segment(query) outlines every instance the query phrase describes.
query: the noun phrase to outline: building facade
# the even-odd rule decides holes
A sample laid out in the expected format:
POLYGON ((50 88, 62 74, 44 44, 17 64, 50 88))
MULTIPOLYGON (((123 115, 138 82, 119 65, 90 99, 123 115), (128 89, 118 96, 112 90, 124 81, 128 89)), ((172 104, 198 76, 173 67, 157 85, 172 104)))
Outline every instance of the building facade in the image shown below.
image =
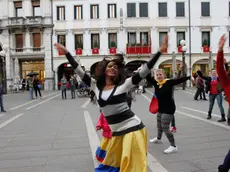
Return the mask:
MULTIPOLYGON (((188 49, 185 60, 188 72, 195 71, 199 69, 207 73, 210 59, 215 59, 218 44, 218 40, 223 33, 229 33, 230 14, 229 9, 229 0, 218 1, 196 0, 192 0, 190 5, 191 15, 191 42, 189 39, 189 7, 188 0, 179 0, 175 1, 167 0, 162 1, 156 0, 121 0, 109 1, 96 0, 92 1, 86 0, 78 0, 80 1, 70 0, 66 1, 54 0, 53 10, 54 12, 54 33, 53 41, 61 43, 66 46, 81 64, 88 70, 105 55, 110 55, 116 53, 124 53, 126 62, 130 64, 134 61, 144 61, 148 60, 150 55, 158 50, 160 44, 165 34, 169 34, 169 46, 167 51, 159 60, 154 68, 163 67, 169 75, 172 71, 172 57, 174 53, 178 65, 182 59, 180 42, 181 38, 186 40, 186 45, 188 49), (189 44, 191 44, 191 65, 189 58, 189 44)), ((56 81, 60 80, 62 73, 71 73, 66 60, 64 56, 55 50, 54 53, 54 69, 56 72, 56 81)), ((229 52, 229 40, 225 48, 226 58, 230 61, 229 52)))
POLYGON ((47 0, 9 0, 0 2, 1 8, 1 12, 0 14, 1 20, 0 24, 1 28, 0 42, 1 46, 7 47, 5 60, 6 66, 6 71, 7 89, 11 85, 18 81, 19 79, 26 78, 27 74, 31 72, 37 72, 40 80, 43 84, 45 90, 52 90, 54 86, 54 75, 52 69, 52 52, 53 46, 51 46, 52 30, 53 26, 52 21, 52 5, 51 1, 47 0))

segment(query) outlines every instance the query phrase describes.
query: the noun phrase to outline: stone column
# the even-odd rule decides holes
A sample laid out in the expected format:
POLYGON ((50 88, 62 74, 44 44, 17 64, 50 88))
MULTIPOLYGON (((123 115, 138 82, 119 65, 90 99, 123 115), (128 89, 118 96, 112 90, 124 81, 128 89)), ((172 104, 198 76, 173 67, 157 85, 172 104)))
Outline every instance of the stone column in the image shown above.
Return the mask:
POLYGON ((44 60, 45 66, 45 90, 53 90, 54 79, 54 75, 52 69, 52 62, 51 45, 51 30, 52 29, 48 28, 44 30, 43 38, 44 42, 45 52, 45 56, 44 60))
POLYGON ((5 44, 4 45, 8 46, 7 50, 5 50, 6 52, 5 60, 5 64, 6 80, 6 89, 9 90, 9 85, 12 85, 13 83, 13 61, 11 57, 10 56, 10 35, 8 31, 9 30, 4 30, 2 33, 3 37, 3 41, 1 41, 5 44))

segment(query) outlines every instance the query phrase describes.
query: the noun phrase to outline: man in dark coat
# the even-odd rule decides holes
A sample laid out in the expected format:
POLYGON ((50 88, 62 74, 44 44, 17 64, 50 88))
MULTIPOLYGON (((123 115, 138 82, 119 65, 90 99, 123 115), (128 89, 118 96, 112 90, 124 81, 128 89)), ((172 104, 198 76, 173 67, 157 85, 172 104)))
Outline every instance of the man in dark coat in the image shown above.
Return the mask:
POLYGON ((6 112, 3 106, 3 85, 4 84, 0 83, 0 102, 1 112, 6 112))

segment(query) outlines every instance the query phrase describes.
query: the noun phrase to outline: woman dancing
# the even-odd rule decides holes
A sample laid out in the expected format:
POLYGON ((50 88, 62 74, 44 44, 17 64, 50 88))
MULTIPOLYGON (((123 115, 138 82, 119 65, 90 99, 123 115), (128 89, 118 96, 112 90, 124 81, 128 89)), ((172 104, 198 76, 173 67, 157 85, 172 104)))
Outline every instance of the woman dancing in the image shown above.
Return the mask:
POLYGON ((175 79, 168 79, 170 80, 165 79, 164 69, 158 69, 156 73, 156 80, 152 77, 150 81, 155 88, 155 93, 158 100, 158 109, 157 120, 158 134, 156 138, 150 140, 151 143, 162 143, 161 140, 163 132, 164 132, 170 143, 170 147, 163 152, 167 154, 178 152, 178 149, 175 143, 174 137, 171 131, 169 129, 171 121, 172 122, 176 108, 173 96, 173 88, 174 86, 182 83, 191 78, 190 76, 186 77, 183 77, 175 79))
MULTIPOLYGON (((219 48, 217 56, 217 72, 221 83, 224 90, 230 107, 230 75, 229 77, 224 67, 224 57, 223 48, 226 40, 225 39, 225 35, 223 35, 220 39, 219 44, 219 48)), ((226 156, 223 164, 219 166, 219 172, 228 172, 230 168, 230 149, 228 153, 226 156)), ((230 109, 229 107, 228 114, 228 124, 230 127, 230 109)))
POLYGON ((126 93, 133 87, 137 85, 143 78, 145 78, 160 56, 162 51, 164 52, 168 45, 168 38, 166 37, 158 53, 145 64, 142 69, 130 78, 124 79, 126 77, 122 74, 124 67, 123 57, 117 56, 113 57, 106 57, 97 65, 96 72, 96 79, 92 78, 84 72, 79 64, 74 59, 65 47, 59 44, 55 44, 57 49, 65 54, 69 62, 75 71, 80 77, 95 93, 100 107, 112 131, 112 137, 109 144, 104 161, 94 170, 97 172, 104 172, 109 171, 118 172, 147 172, 147 133, 144 125, 140 119, 129 109, 127 102, 126 93))

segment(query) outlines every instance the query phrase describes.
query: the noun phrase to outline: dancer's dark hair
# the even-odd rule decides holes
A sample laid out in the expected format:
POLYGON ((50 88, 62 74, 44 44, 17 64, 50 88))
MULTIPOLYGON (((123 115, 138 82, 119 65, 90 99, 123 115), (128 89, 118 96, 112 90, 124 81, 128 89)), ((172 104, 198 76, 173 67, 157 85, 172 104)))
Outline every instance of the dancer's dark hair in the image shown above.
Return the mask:
POLYGON ((97 64, 95 72, 95 78, 97 81, 97 87, 102 90, 106 83, 105 78, 106 80, 106 75, 105 73, 107 65, 111 62, 114 62, 116 66, 117 64, 118 70, 118 74, 114 79, 113 81, 115 85, 119 85, 123 83, 124 83, 126 76, 124 70, 125 72, 125 65, 124 58, 122 54, 117 54, 113 56, 105 56, 104 59, 97 64))

